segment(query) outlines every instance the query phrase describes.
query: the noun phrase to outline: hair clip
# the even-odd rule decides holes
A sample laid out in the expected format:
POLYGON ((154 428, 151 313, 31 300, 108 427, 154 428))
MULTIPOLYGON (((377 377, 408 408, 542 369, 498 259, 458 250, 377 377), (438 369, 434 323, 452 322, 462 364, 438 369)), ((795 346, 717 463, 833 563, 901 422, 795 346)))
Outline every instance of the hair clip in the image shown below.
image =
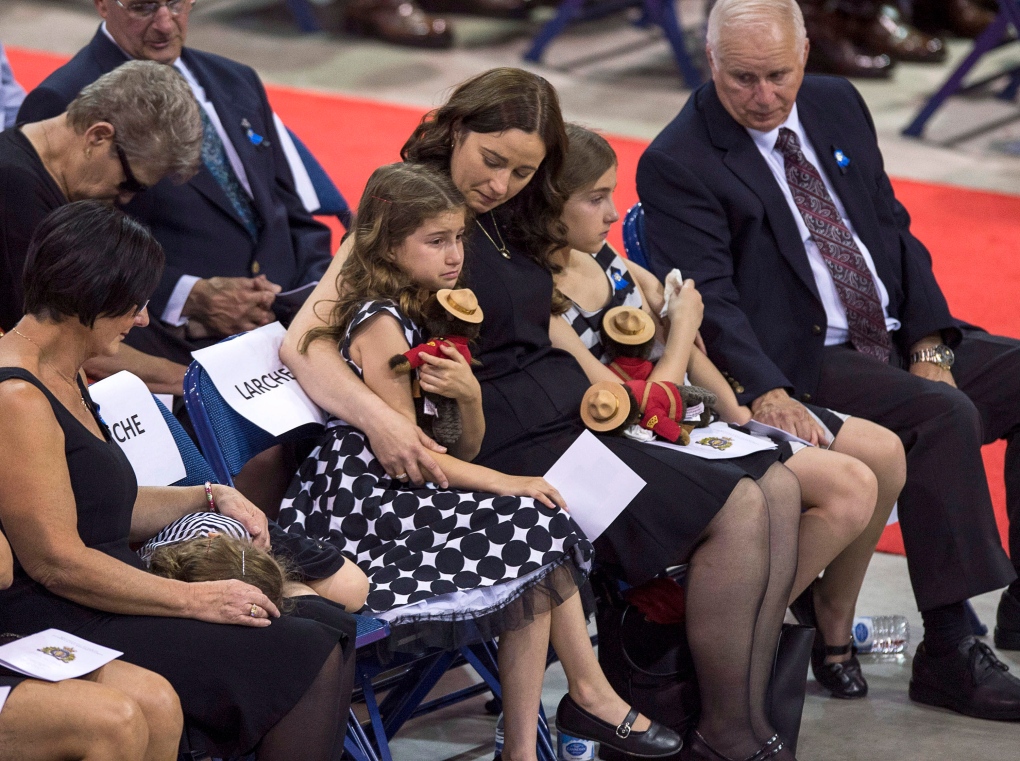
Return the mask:
POLYGON ((388 199, 373 195, 370 196, 370 197, 388 204, 392 204, 392 201, 388 199))

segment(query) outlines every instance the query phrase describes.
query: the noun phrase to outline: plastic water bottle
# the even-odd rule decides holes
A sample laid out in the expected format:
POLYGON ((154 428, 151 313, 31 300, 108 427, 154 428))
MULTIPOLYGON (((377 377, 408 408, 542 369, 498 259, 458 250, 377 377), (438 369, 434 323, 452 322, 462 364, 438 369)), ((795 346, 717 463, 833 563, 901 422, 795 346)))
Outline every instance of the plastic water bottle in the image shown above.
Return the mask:
POLYGON ((494 751, 497 758, 501 757, 504 745, 504 716, 501 711, 497 720, 495 731, 495 746, 494 751))
POLYGON ((595 757, 595 744, 593 741, 572 737, 560 731, 557 733, 558 749, 558 757, 560 761, 593 761, 595 757))
POLYGON ((853 624, 853 633, 854 641, 860 653, 901 653, 905 651, 909 640, 909 624, 905 617, 898 615, 891 616, 864 616, 855 618, 853 624))

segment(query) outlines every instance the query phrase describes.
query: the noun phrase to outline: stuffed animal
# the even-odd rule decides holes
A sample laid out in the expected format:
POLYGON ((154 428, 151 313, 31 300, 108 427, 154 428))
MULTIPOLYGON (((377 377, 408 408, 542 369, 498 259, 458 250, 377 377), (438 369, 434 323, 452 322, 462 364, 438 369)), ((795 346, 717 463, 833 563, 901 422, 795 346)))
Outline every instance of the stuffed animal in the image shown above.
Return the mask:
MULTIPOLYGON (((621 306, 608 310, 604 316, 601 331, 602 343, 608 359, 608 367, 624 381, 647 381, 655 365, 650 359, 655 337, 655 326, 651 317, 640 308, 621 306)), ((685 384, 677 387, 687 409, 704 405, 700 420, 690 428, 708 425, 711 418, 711 409, 717 402, 717 395, 702 387, 685 384)))
MULTIPOLYGON (((441 289, 427 300, 423 307, 424 332, 431 337, 427 341, 391 358, 388 365, 397 372, 408 373, 424 364, 423 354, 446 358, 439 346, 446 345, 453 346, 473 366, 480 366, 479 362, 472 358, 468 344, 479 335, 483 314, 476 297, 470 289, 441 289)), ((419 426, 436 441, 445 446, 452 446, 460 437, 463 430, 459 408, 456 400, 421 390, 416 380, 414 384, 416 412, 419 426)))
POLYGON ((677 385, 670 382, 634 380, 622 384, 610 381, 604 381, 592 385, 582 399, 581 418, 592 431, 611 433, 626 433, 629 428, 636 425, 670 442, 686 446, 690 440, 684 419, 687 407, 677 385))

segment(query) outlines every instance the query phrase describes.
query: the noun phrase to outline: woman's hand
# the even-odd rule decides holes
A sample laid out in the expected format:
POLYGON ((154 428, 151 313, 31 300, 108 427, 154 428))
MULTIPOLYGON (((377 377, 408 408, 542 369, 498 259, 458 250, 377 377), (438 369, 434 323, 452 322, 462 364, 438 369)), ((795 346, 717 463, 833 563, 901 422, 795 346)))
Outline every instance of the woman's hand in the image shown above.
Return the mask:
POLYGON ((218 512, 227 517, 233 518, 241 523, 251 536, 253 544, 257 547, 266 550, 270 550, 270 540, 267 515, 235 489, 220 485, 213 485, 213 498, 218 512))
POLYGON ((278 618, 280 614, 276 606, 257 588, 238 580, 217 581, 189 583, 187 587, 190 599, 186 609, 186 617, 213 623, 231 624, 258 627, 269 626, 272 618, 278 618))
POLYGON ((448 344, 441 344, 439 348, 447 358, 436 357, 426 354, 421 354, 424 364, 419 370, 419 382, 422 390, 462 402, 470 402, 479 401, 481 397, 481 389, 470 365, 457 349, 448 344))
POLYGON ((667 316, 670 321, 671 326, 688 325, 696 330, 701 324, 703 317, 704 307, 701 295, 697 290, 693 280, 687 278, 680 288, 674 290, 670 298, 667 316))
POLYGON ((557 490, 542 477, 512 476, 503 474, 504 479, 497 489, 498 493, 503 496, 514 496, 531 497, 551 508, 560 508, 567 512, 567 507, 563 498, 557 490))

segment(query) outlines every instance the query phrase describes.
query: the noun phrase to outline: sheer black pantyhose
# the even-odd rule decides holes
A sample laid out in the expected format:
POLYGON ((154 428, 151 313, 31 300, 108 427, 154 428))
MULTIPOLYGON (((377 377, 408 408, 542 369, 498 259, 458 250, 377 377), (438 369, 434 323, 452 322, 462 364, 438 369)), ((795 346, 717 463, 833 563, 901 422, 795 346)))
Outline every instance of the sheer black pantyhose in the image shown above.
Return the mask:
POLYGON ((763 742, 775 734, 768 717, 766 696, 774 662, 778 640, 797 568, 801 497, 800 483, 794 473, 781 464, 774 464, 757 483, 766 498, 769 515, 769 581, 759 614, 755 630, 751 664, 751 715, 752 725, 759 741, 763 742))
POLYGON ((339 644, 332 651, 309 688, 298 702, 264 737, 257 751, 258 761, 291 761, 296 758, 305 761, 339 761, 341 757, 354 682, 355 661, 353 653, 346 662, 339 644))
POLYGON ((731 759, 748 759, 761 745, 753 728, 750 674, 757 622, 769 580, 769 508, 764 493, 754 481, 746 477, 740 481, 722 508, 709 525, 691 557, 687 580, 686 610, 687 634, 699 682, 702 709, 698 728, 705 739, 716 751, 731 759))

